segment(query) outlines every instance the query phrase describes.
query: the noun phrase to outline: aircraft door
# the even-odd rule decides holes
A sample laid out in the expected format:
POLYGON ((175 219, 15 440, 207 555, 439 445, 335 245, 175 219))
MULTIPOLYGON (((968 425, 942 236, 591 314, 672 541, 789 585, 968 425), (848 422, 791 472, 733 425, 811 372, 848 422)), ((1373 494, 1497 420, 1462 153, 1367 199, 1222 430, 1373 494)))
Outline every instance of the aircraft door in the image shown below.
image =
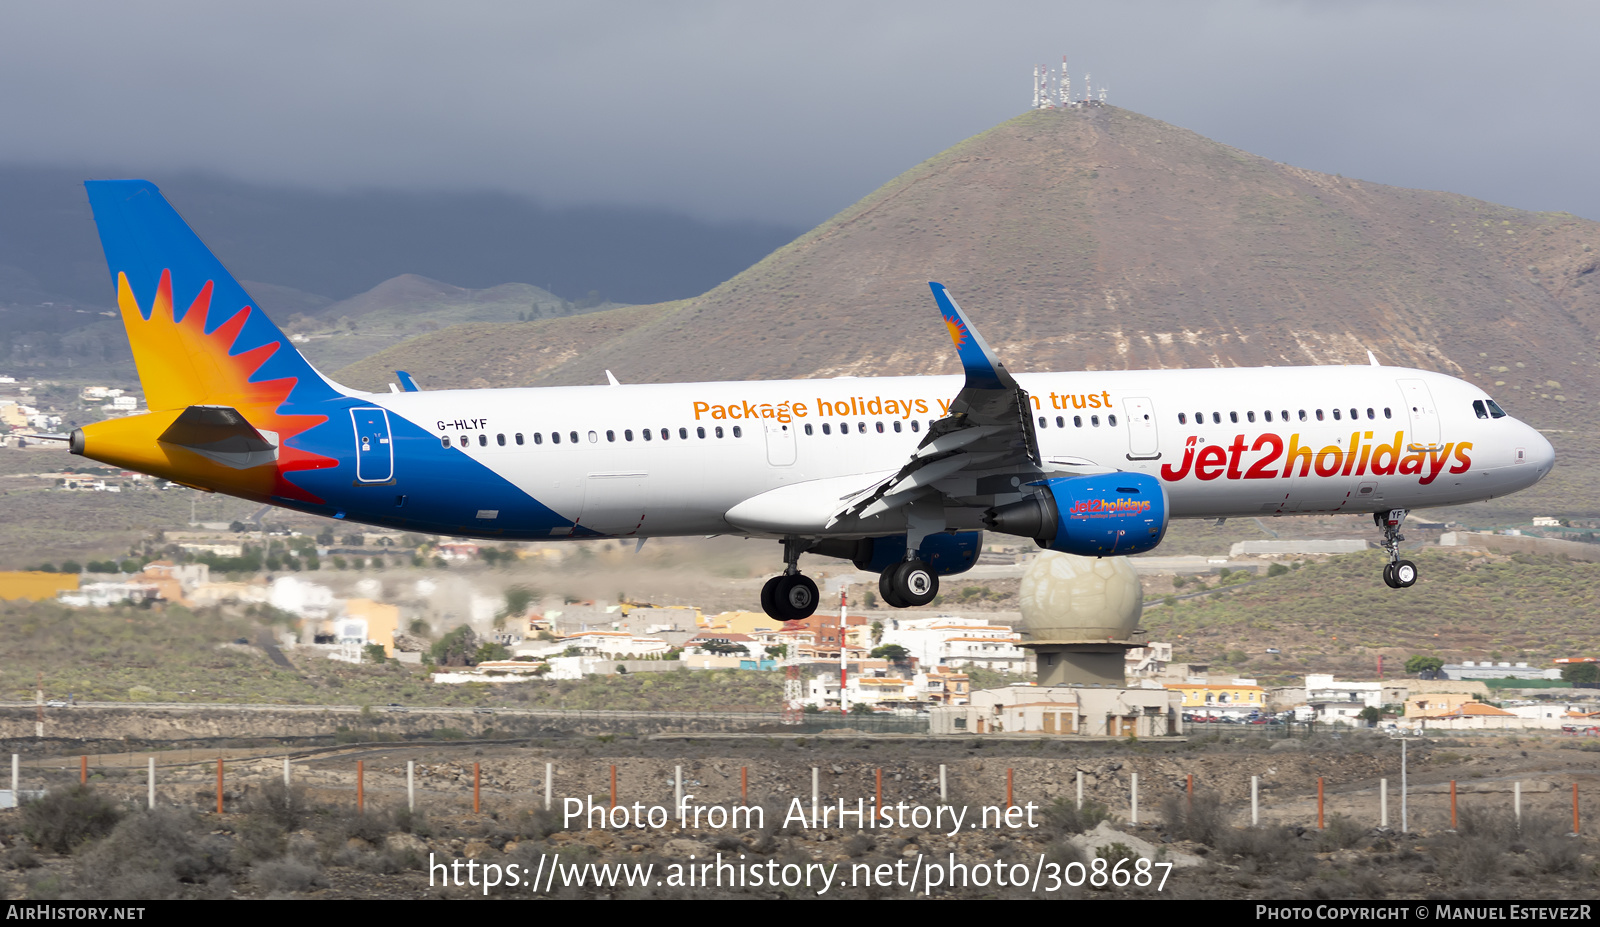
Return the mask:
POLYGON ((1160 458, 1157 424, 1152 401, 1147 398, 1126 398, 1124 402, 1129 439, 1129 450, 1126 456, 1130 460, 1151 460, 1160 458))
POLYGON ((1441 433, 1438 412, 1425 381, 1418 379, 1404 379, 1396 381, 1401 389, 1410 426, 1406 451, 1436 450, 1441 447, 1440 439, 1441 433))
POLYGON ((767 454, 770 465, 781 467, 791 466, 795 463, 797 454, 796 441, 793 425, 770 420, 765 423, 767 454))
POLYGON ((642 471, 624 471, 620 472, 589 472, 580 521, 582 526, 608 536, 627 536, 636 534, 644 523, 649 505, 649 474, 642 471))
POLYGON ((351 410, 357 450, 357 481, 364 483, 383 483, 391 481, 394 476, 394 457, 389 424, 386 411, 380 408, 364 407, 351 410))

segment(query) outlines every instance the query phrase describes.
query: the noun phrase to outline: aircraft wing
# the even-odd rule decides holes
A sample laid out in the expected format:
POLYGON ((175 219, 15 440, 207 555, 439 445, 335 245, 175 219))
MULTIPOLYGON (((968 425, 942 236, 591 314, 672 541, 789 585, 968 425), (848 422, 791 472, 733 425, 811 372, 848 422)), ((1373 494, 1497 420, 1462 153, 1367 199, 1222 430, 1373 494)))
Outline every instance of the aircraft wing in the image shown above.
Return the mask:
POLYGON ((1033 479, 1042 472, 1037 439, 1033 425, 1031 400, 973 326, 941 283, 929 283, 965 372, 965 383, 950 406, 948 415, 934 422, 910 459, 895 474, 836 513, 829 526, 848 518, 864 519, 898 508, 928 493, 935 483, 956 477, 1009 471, 1033 479))

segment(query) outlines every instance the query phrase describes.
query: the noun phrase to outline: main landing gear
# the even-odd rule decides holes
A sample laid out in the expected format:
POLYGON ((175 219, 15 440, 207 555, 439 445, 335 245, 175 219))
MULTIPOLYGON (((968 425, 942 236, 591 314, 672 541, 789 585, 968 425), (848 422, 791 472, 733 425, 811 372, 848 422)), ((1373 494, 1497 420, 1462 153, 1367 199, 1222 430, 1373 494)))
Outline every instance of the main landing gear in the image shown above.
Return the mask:
POLYGON ((791 538, 784 541, 786 567, 783 573, 768 580, 761 592, 761 603, 763 611, 769 616, 780 621, 802 621, 814 614, 821 598, 816 583, 798 570, 798 556, 810 545, 805 540, 791 538))
POLYGON ((884 601, 896 608, 918 607, 929 604, 938 595, 939 583, 938 577, 926 563, 914 559, 897 563, 880 573, 879 592, 884 601))
POLYGON ((1383 512, 1374 513, 1374 521, 1383 533, 1382 545, 1391 560, 1383 569, 1383 580, 1390 588, 1406 588, 1414 585, 1418 576, 1417 566, 1412 561, 1399 559, 1399 544, 1405 539, 1399 530, 1409 510, 1396 509, 1383 512))

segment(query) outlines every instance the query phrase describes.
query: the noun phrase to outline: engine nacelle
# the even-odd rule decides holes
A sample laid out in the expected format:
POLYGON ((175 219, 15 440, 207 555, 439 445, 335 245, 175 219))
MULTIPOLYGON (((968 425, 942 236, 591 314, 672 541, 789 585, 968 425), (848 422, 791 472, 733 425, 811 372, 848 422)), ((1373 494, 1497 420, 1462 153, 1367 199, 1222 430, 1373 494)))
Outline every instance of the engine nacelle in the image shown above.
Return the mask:
POLYGON ((1032 485, 1040 489, 1029 498, 990 510, 984 517, 985 525, 996 532, 1033 537, 1042 548, 1084 556, 1130 555, 1147 551, 1159 545, 1167 526, 1169 509, 1164 487, 1154 476, 1121 471, 1113 474, 1050 478, 1032 485))
MULTIPOLYGON (((904 534, 853 540, 826 539, 810 549, 810 553, 850 560, 858 570, 880 573, 905 559, 906 541, 904 534)), ((938 575, 955 575, 966 571, 976 564, 981 548, 983 532, 979 531, 965 531, 952 534, 942 533, 926 537, 919 550, 919 557, 938 575)))

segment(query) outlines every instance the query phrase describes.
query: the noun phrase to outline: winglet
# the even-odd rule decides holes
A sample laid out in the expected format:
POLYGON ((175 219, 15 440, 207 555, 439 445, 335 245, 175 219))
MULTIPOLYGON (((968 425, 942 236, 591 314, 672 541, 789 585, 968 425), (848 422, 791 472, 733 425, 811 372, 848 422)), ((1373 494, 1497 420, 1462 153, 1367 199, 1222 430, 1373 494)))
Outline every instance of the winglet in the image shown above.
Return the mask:
POLYGON ((416 392, 421 390, 413 377, 408 372, 401 370, 395 371, 401 387, 406 392, 416 392))
POLYGON ((1370 366, 1381 366, 1379 362, 1371 350, 1367 350, 1370 366))
POLYGON ((605 372, 608 381, 608 385, 613 386, 617 386, 622 385, 608 368, 605 372))
POLYGON ((967 387, 981 389, 1014 389, 1017 385, 987 343, 973 326, 942 284, 930 281, 929 285, 938 304, 949 334, 956 348, 967 377, 967 387))

